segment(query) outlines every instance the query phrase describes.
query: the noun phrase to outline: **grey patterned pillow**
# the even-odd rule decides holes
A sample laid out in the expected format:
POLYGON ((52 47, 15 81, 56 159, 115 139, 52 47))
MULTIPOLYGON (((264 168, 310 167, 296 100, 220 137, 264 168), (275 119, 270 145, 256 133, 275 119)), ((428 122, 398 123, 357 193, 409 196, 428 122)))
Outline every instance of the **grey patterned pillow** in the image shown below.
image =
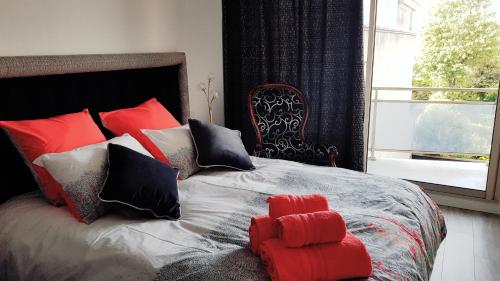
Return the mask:
POLYGON ((188 125, 184 125, 184 126, 159 130, 146 130, 148 129, 141 130, 159 149, 167 158, 170 162, 172 167, 179 169, 179 179, 185 179, 200 170, 200 167, 196 164, 194 145, 191 137, 190 130, 188 125))
POLYGON ((70 211, 78 220, 87 224, 92 222, 104 214, 108 206, 98 198, 98 194, 101 190, 106 180, 108 169, 108 157, 107 146, 109 142, 127 147, 152 158, 152 156, 138 141, 126 133, 125 135, 114 138, 108 141, 83 147, 63 153, 53 153, 43 154, 32 162, 45 168, 50 174, 61 186, 63 190, 63 196, 70 211))

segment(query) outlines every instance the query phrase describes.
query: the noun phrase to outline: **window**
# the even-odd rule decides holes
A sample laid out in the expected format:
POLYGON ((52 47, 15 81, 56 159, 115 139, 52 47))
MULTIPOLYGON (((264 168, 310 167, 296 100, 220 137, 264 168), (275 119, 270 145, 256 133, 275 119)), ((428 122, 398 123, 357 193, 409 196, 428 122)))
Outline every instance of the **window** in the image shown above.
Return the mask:
POLYGON ((369 107, 369 120, 367 154, 367 172, 396 177, 414 181, 430 189, 489 199, 493 199, 498 171, 500 132, 495 132, 495 120, 500 119, 497 113, 498 82, 500 75, 500 0, 365 0, 365 7, 379 3, 366 15, 371 18, 365 19, 366 59, 366 89, 370 92, 369 107))

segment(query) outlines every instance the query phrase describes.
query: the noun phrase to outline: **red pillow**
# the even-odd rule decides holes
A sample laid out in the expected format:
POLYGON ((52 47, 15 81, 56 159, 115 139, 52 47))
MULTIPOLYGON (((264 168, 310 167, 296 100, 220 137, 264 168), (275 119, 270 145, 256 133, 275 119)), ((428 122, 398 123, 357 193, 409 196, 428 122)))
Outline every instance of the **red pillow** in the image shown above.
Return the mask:
POLYGON ((112 132, 116 137, 127 133, 136 139, 157 159, 167 164, 171 163, 166 157, 154 144, 149 138, 140 131, 142 129, 146 129, 155 130, 182 126, 163 105, 153 98, 133 108, 122 109, 109 112, 103 112, 99 113, 103 125, 112 132))
POLYGON ((53 179, 45 168, 32 163, 39 156, 46 153, 55 153, 68 151, 80 147, 105 141, 107 140, 93 120, 87 109, 82 112, 62 115, 46 119, 14 121, 0 121, 0 125, 6 132, 30 169, 40 188, 50 202, 56 205, 60 205, 64 204, 64 200, 62 196, 62 187, 53 179))

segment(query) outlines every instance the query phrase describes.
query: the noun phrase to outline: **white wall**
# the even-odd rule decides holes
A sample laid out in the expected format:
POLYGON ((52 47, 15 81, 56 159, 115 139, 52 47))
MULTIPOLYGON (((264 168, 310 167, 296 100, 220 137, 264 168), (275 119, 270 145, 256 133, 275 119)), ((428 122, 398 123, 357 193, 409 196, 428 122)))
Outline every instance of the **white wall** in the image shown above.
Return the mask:
MULTIPOLYGON (((188 65, 188 74, 192 117, 208 120, 202 94, 198 91, 196 85, 207 77, 208 73, 214 73, 217 90, 222 94, 222 23, 221 0, 47 0, 0 0, 0 56, 47 55, 128 53, 181 51, 186 52, 188 65)), ((223 124, 222 97, 217 103, 215 119, 218 123, 223 124)))
POLYGON ((122 0, 0 0, 0 55, 4 56, 27 55, 54 55, 110 53, 147 52, 169 51, 175 49, 176 23, 176 0, 150 0, 146 1, 122 0))
POLYGON ((222 0, 179 0, 177 15, 179 24, 178 33, 178 43, 179 50, 186 52, 189 72, 189 81, 191 112, 192 117, 204 120, 208 119, 208 114, 207 103, 203 95, 199 89, 199 84, 206 81, 210 73, 215 78, 213 90, 219 92, 219 97, 214 104, 214 122, 218 124, 224 124, 223 91, 223 64, 222 41, 222 0))

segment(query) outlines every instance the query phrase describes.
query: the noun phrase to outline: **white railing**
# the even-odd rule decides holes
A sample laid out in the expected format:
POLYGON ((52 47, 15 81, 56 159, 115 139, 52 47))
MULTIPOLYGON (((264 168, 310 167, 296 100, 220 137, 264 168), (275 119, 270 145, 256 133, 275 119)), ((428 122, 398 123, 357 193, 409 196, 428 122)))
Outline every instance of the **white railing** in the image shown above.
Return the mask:
POLYGON ((397 152, 418 153, 424 154, 431 153, 438 154, 440 153, 452 155, 488 156, 490 154, 481 153, 459 152, 437 151, 429 151, 405 149, 399 149, 377 148, 375 145, 376 128, 378 104, 383 103, 430 104, 457 104, 480 105, 486 105, 490 106, 498 104, 495 102, 471 101, 432 100, 418 100, 384 99, 379 99, 379 91, 402 91, 421 92, 474 92, 472 93, 498 92, 499 88, 453 88, 445 87, 441 88, 433 87, 372 87, 373 94, 371 98, 372 106, 371 116, 372 114, 371 124, 369 149, 370 153, 370 159, 375 159, 375 151, 397 152))

